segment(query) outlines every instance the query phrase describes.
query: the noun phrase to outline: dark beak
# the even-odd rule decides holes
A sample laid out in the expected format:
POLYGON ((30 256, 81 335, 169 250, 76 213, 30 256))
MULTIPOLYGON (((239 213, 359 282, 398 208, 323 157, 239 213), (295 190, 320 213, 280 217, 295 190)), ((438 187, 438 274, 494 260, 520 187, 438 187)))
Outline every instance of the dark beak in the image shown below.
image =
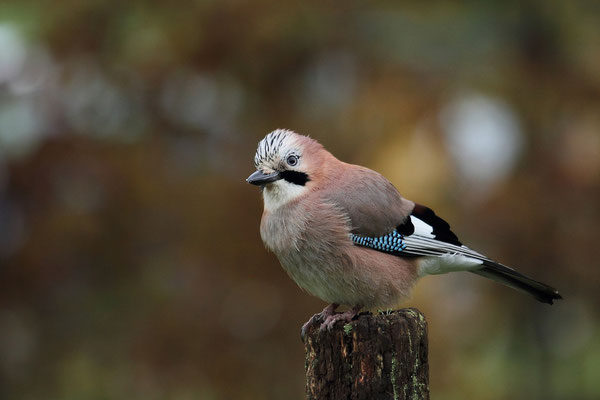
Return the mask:
POLYGON ((258 170, 250 175, 246 180, 248 183, 259 186, 264 185, 268 183, 274 182, 282 178, 278 171, 270 174, 264 174, 262 171, 258 170))

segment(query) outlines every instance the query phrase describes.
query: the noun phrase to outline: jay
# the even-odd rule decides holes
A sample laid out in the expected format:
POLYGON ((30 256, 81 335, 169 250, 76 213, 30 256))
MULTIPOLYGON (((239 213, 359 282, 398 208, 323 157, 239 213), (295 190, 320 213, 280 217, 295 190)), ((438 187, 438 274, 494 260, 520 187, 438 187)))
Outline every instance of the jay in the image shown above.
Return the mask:
POLYGON ((341 162, 315 140, 288 130, 279 129, 270 133, 259 142, 254 161, 257 170, 246 179, 248 183, 260 186, 264 202, 264 210, 260 226, 260 233, 265 246, 275 254, 286 272, 305 291, 331 304, 314 316, 302 327, 302 334, 311 324, 321 321, 321 329, 329 329, 338 321, 349 321, 363 308, 394 308, 409 297, 411 289, 417 279, 424 276, 459 271, 468 271, 532 295, 539 301, 550 304, 561 297, 556 289, 534 280, 471 249, 461 243, 448 224, 429 208, 403 198, 395 187, 379 173, 364 167, 341 162), (343 313, 334 313, 341 304, 352 308, 343 313))

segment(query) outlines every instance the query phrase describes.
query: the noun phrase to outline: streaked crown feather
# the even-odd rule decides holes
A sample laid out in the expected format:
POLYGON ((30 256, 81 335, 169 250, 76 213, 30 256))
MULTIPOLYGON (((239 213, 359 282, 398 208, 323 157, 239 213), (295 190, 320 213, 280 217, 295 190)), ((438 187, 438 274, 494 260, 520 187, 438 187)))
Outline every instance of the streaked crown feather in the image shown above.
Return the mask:
POLYGON ((257 167, 261 164, 274 161, 279 154, 280 151, 286 140, 295 134, 293 131, 285 129, 277 129, 266 135, 259 143, 255 154, 254 161, 255 167, 257 167))

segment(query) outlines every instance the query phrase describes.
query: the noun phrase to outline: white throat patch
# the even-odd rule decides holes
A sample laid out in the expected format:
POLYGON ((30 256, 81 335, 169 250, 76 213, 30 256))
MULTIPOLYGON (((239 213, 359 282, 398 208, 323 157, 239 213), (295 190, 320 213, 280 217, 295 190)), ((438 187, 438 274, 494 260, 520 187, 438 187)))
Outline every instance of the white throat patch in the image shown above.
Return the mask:
POLYGON ((270 212, 275 210, 285 204, 304 194, 308 189, 304 186, 293 184, 282 179, 265 186, 263 190, 263 197, 265 210, 270 212))

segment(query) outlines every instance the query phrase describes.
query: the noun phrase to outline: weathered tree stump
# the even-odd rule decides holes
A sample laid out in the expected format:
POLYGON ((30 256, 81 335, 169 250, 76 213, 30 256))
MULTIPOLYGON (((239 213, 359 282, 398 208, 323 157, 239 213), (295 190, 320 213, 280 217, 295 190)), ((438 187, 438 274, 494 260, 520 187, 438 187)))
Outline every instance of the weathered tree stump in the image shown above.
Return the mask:
POLYGON ((425 318, 421 312, 413 308, 375 315, 368 313, 363 313, 350 323, 338 322, 330 332, 326 331, 320 332, 318 324, 311 326, 304 339, 306 354, 306 382, 307 400, 382 399, 429 399, 427 326, 425 318))

